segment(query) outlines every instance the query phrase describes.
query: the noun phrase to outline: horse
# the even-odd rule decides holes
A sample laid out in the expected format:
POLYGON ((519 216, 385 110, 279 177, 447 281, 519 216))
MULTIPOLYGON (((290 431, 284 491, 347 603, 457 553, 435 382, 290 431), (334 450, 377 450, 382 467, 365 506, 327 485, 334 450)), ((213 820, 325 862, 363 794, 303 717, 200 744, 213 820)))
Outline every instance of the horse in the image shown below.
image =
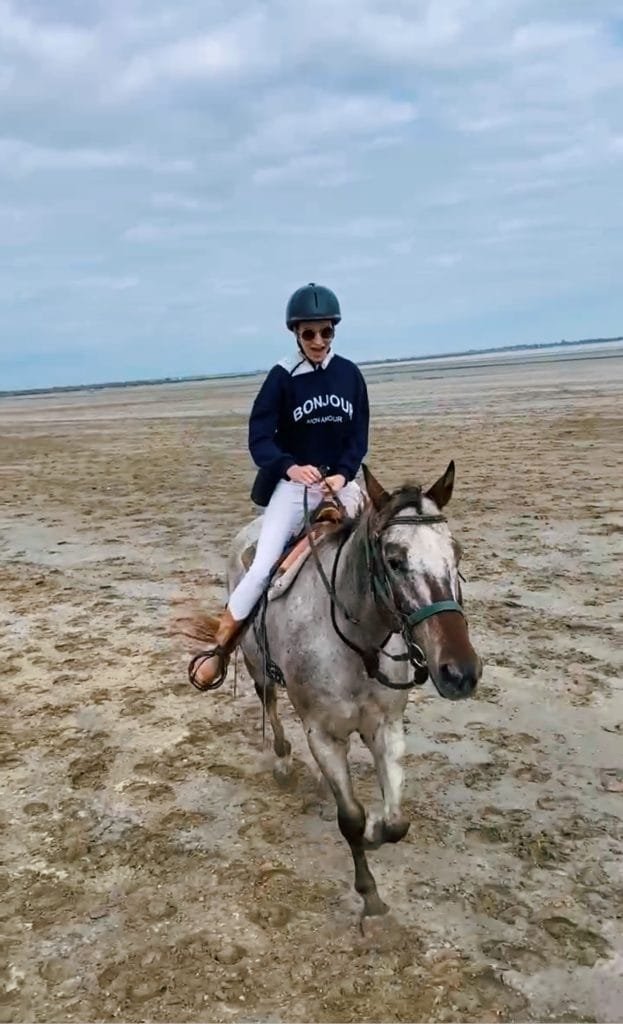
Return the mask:
MULTIPOLYGON (((272 729, 276 771, 284 775, 290 770, 291 750, 277 708, 277 687, 280 680, 302 724, 311 754, 335 799, 339 829, 350 848, 354 865, 354 888, 363 901, 362 918, 384 915, 389 909, 380 897, 365 853, 404 838, 411 824, 402 811, 404 735, 403 717, 410 687, 430 678, 440 696, 453 701, 471 696, 482 673, 482 661, 471 644, 463 604, 459 569, 460 551, 443 512, 452 495, 456 469, 452 460, 443 475, 426 491, 419 485, 407 483, 389 494, 366 465, 362 466, 367 495, 358 514, 313 548, 314 558, 306 559, 294 583, 278 600, 264 601, 262 612, 239 640, 245 663, 272 729), (368 813, 355 794, 348 761, 349 738, 357 732, 372 755, 383 800, 382 817, 368 813)), ((230 594, 245 571, 243 556, 258 536, 258 517, 238 532, 231 547, 227 576, 230 594)), ((211 618, 198 616, 190 633, 199 640, 211 638, 211 618)))

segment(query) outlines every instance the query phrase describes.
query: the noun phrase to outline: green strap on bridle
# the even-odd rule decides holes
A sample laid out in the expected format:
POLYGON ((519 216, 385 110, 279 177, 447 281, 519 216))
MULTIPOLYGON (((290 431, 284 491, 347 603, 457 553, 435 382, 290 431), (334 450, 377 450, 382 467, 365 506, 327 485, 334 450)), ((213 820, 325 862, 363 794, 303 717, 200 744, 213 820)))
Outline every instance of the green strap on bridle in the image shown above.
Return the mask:
POLYGON ((464 610, 460 604, 453 600, 446 600, 433 603, 415 611, 406 617, 405 621, 408 626, 414 626, 435 615, 442 612, 453 611, 458 612, 464 616, 464 610))
MULTIPOLYGON (((371 578, 372 587, 376 598, 388 611, 392 612, 393 592, 385 564, 372 538, 367 534, 365 539, 366 549, 366 557, 371 578)), ((432 603, 414 611, 409 614, 405 614, 396 609, 402 624, 403 630, 416 626, 422 622, 440 613, 451 611, 457 612, 464 617, 465 613, 461 604, 454 600, 450 599, 432 603)), ((414 515, 398 515, 387 523, 385 528, 401 523, 420 525, 446 522, 446 518, 441 514, 418 514, 414 515)))

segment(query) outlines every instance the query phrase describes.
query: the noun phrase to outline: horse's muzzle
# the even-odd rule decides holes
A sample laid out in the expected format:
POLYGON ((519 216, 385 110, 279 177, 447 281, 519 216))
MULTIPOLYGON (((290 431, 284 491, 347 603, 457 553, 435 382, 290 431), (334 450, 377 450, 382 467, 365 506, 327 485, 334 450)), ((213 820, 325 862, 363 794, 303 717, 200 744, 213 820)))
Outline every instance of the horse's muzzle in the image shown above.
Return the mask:
POLYGON ((467 698, 473 693, 482 673, 482 661, 477 657, 470 659, 464 663, 449 661, 440 665, 437 672, 430 672, 434 683, 440 695, 448 700, 458 700, 467 698))

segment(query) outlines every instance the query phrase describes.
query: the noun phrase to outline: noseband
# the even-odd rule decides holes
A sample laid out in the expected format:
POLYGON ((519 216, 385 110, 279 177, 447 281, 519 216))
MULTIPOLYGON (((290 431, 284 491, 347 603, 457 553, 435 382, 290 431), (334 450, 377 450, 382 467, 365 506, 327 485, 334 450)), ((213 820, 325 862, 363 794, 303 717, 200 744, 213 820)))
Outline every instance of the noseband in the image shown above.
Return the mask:
POLYGON ((389 527, 402 524, 425 525, 447 522, 445 515, 421 513, 401 515, 399 509, 378 531, 372 532, 368 521, 365 537, 365 555, 371 589, 377 606, 390 620, 396 628, 392 629, 380 647, 362 648, 347 637, 339 627, 336 617, 336 605, 351 624, 358 625, 358 620, 349 613, 337 597, 336 588, 338 565, 344 545, 349 535, 345 535, 340 544, 334 560, 330 584, 327 579, 320 561, 309 526, 307 504, 305 500, 305 525, 315 562, 330 599, 332 625, 344 643, 361 657, 369 676, 388 688, 401 690, 425 683, 428 677, 428 666, 425 653, 410 635, 413 627, 433 616, 450 611, 457 612, 464 616, 463 606, 455 600, 436 601, 407 613, 402 610, 395 596, 390 570, 386 564, 383 554, 381 540, 382 535, 389 527), (395 683, 379 668, 380 653, 395 661, 408 661, 414 669, 414 678, 405 683, 395 683), (399 631, 402 635, 407 650, 405 654, 393 655, 383 651, 391 636, 399 631))

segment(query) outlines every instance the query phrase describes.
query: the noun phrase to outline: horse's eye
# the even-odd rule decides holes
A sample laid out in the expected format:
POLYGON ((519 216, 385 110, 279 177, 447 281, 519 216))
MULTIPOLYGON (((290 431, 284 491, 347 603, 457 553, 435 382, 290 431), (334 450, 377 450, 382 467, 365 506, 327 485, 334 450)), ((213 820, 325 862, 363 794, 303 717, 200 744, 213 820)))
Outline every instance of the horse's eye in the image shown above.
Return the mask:
POLYGON ((386 564, 389 570, 395 573, 405 573, 408 569, 408 557, 406 549, 400 544, 389 542, 384 549, 384 555, 386 564))

